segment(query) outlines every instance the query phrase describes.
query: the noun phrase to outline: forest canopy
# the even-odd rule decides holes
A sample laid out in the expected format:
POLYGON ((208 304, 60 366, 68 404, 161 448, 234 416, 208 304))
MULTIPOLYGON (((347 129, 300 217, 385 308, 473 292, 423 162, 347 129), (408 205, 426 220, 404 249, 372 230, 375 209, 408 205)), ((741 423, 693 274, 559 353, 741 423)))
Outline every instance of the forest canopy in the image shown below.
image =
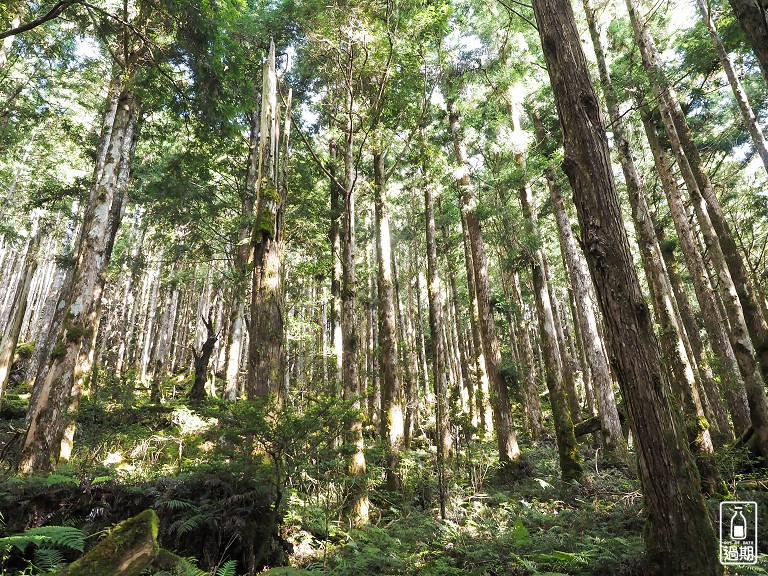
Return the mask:
POLYGON ((0 503, 0 574, 199 575, 227 576, 268 574, 679 575, 767 574, 768 531, 757 523, 768 511, 768 299, 768 13, 760 3, 743 0, 641 2, 637 0, 366 0, 362 2, 214 0, 7 0, 0 5, 0 503))

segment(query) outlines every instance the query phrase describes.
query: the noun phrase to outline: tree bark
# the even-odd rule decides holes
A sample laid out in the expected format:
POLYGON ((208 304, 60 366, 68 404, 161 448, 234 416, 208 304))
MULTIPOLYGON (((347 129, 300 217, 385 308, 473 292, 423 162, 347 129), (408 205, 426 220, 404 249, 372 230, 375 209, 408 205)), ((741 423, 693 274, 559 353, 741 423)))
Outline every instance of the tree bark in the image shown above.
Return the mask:
POLYGON ((284 254, 285 250, 284 227, 285 202, 287 193, 286 168, 290 127, 290 94, 288 98, 285 119, 286 124, 281 137, 280 130, 280 109, 277 103, 278 86, 275 65, 275 49, 272 41, 268 58, 263 69, 263 84, 260 129, 259 134, 259 161, 255 205, 256 223, 253 230, 252 242, 253 252, 253 267, 249 337, 248 393, 250 397, 280 396, 285 371, 284 328, 284 254))
MULTIPOLYGON (((563 359, 560 355, 557 330, 549 291, 543 252, 538 244, 531 250, 530 261, 539 328, 546 381, 555 429, 562 479, 566 482, 579 479, 582 472, 581 460, 573 429, 573 420, 569 407, 568 398, 563 377, 563 359)), ((532 237, 538 238, 537 217, 532 204, 532 194, 529 186, 526 182, 520 189, 520 201, 526 228, 532 237)), ((518 152, 518 164, 525 170, 525 163, 518 152)))
POLYGON ((708 251, 719 280, 723 304, 727 312, 732 337, 731 342, 744 377, 752 421, 757 437, 756 446, 763 457, 768 457, 768 402, 764 384, 768 371, 768 346, 762 349, 763 343, 767 342, 765 322, 754 300, 754 294, 741 258, 714 192, 674 90, 665 77, 658 51, 635 0, 626 1, 636 40, 640 48, 644 66, 649 73, 665 127, 689 192, 708 251), (760 343, 761 349, 755 350, 754 342, 760 343))
POLYGON ((655 125, 647 114, 642 114, 643 124, 667 201, 683 255, 689 272, 703 321, 709 337, 712 349, 718 360, 721 385, 728 400, 736 435, 740 435, 751 425, 748 405, 740 366, 730 342, 726 322, 720 311, 720 305, 709 279, 702 255, 690 224, 690 216, 675 181, 672 176, 665 152, 661 145, 655 125))
POLYGON ((490 299, 490 285, 488 275, 488 267, 479 219, 476 211, 477 201, 473 190, 467 162, 467 157, 460 131, 459 112, 455 102, 449 101, 449 125, 456 159, 460 167, 456 177, 461 196, 461 209, 465 219, 472 258, 482 349, 485 360, 490 387, 490 399, 493 415, 493 421, 500 461, 504 465, 523 465, 523 456, 518 444, 513 425, 507 384, 500 372, 501 354, 490 299))
POLYGON ((91 194, 84 216, 71 292, 61 332, 47 362, 43 377, 39 383, 28 413, 28 429, 24 439, 18 471, 26 472, 51 470, 59 457, 60 445, 67 423, 67 411, 70 407, 70 397, 77 400, 89 367, 88 356, 92 339, 97 328, 98 308, 114 237, 109 237, 115 227, 111 217, 112 207, 118 193, 118 180, 122 163, 128 161, 136 134, 135 127, 138 111, 138 102, 130 90, 124 89, 121 95, 114 121, 105 162, 91 194))
POLYGON ((730 4, 740 23, 744 31, 746 36, 754 51, 766 82, 768 82, 768 10, 764 4, 758 0, 729 0, 730 4))
POLYGON ((619 382, 630 416, 640 464, 640 473, 648 520, 645 540, 652 573, 706 576, 723 574, 717 559, 717 544, 704 501, 694 462, 677 416, 670 401, 671 390, 661 367, 661 360, 648 308, 643 299, 639 281, 634 271, 615 186, 606 134, 600 120, 598 101, 592 85, 571 6, 566 0, 533 0, 533 7, 563 132, 565 152, 563 167, 571 183, 581 227, 582 241, 605 321, 607 335, 619 382))
POLYGON ((493 430, 493 419, 489 388, 490 388, 485 355, 483 351, 477 295, 474 268, 465 214, 461 213, 462 232, 469 303, 470 328, 474 354, 472 360, 475 371, 475 396, 474 401, 479 417, 480 428, 488 436, 493 430))
POLYGON ((382 375, 381 398, 381 435, 387 447, 387 488, 395 491, 400 487, 399 472, 399 460, 403 442, 404 428, 401 384, 398 372, 398 356, 394 291, 391 256, 392 252, 386 192, 386 177, 383 153, 378 151, 374 153, 375 217, 377 244, 377 271, 378 307, 380 362, 382 375))
POLYGON ((446 375, 446 352, 442 336, 443 330, 443 299, 439 276, 436 244, 434 204, 432 187, 428 182, 424 187, 425 221, 427 257, 427 279, 429 310, 429 319, 432 347, 434 386, 436 401, 437 460, 440 510, 441 518, 446 519, 446 509, 447 491, 445 483, 445 463, 450 447, 448 420, 448 404, 447 399, 448 389, 446 375))
POLYGON ((11 302, 10 316, 2 334, 2 339, 0 343, 0 404, 3 397, 9 377, 21 331, 23 320, 27 307, 31 284, 38 265, 38 253, 41 237, 41 230, 39 224, 39 216, 34 216, 30 227, 29 236, 23 259, 23 273, 18 283, 11 302))
POLYGON ((577 245, 555 176, 554 170, 551 166, 547 172, 547 182, 558 228, 562 256, 571 284, 575 301, 576 321, 579 325, 596 395, 597 404, 601 423, 601 431, 606 451, 615 453, 622 459, 628 458, 626 441, 623 436, 613 388, 613 379, 598 325, 601 320, 596 309, 596 297, 586 263, 577 245))

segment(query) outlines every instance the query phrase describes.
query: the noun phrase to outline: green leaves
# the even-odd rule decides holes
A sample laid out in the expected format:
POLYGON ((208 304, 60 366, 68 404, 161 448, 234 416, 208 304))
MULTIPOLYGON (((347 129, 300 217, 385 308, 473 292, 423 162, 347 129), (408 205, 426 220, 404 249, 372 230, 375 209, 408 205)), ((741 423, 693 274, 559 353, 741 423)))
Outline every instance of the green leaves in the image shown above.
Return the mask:
POLYGON ((12 548, 16 548, 22 552, 30 545, 34 545, 38 547, 54 547, 65 548, 81 552, 83 552, 85 540, 82 530, 76 528, 64 526, 46 526, 26 530, 23 534, 16 535, 0 538, 0 548, 6 553, 12 548))

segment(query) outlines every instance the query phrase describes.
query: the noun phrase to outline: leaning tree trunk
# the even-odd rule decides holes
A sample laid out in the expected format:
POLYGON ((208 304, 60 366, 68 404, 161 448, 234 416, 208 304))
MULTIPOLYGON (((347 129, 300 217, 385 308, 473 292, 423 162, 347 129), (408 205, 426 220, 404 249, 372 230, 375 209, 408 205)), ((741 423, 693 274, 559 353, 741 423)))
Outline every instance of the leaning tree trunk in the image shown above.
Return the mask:
POLYGON ((456 158, 461 167, 457 177, 461 198, 461 209, 465 218, 472 258, 482 349, 485 360, 490 387, 490 401, 493 413, 493 421, 500 461, 504 465, 523 464, 523 456, 517 442, 516 434, 513 425, 507 383, 499 370, 501 362, 501 353, 492 310, 488 266, 479 218, 476 211, 477 199, 472 188, 466 153, 460 131, 459 112, 455 102, 451 101, 449 105, 449 125, 456 158))
MULTIPOLYGON (((708 4, 705 0, 697 0, 697 5, 710 34, 711 38, 732 90, 740 111, 743 121, 749 132, 756 150, 762 161, 764 168, 768 173, 768 146, 753 109, 749 102, 748 97, 735 70, 714 23, 708 4)), ((768 42, 768 20, 764 20, 765 24, 763 42, 768 42)), ((765 18, 766 11, 765 6, 762 10, 765 18)), ((756 25, 759 23, 750 21, 750 25, 756 25)), ((762 47, 768 55, 768 48, 762 47)), ((756 1, 754 6, 759 7, 756 1)), ((739 3, 739 0, 734 0, 734 2, 739 3)))
POLYGON ((31 284, 37 268, 38 260, 37 256, 41 238, 41 231, 38 220, 40 216, 35 216, 30 228, 28 240, 23 259, 23 273, 19 281, 11 302, 10 316, 2 334, 2 340, 0 340, 0 403, 1 403, 9 377, 27 306, 31 284))
POLYGON ((18 468, 22 472, 51 470, 59 458, 60 444, 66 429, 72 392, 80 390, 87 375, 89 349, 98 316, 98 301, 111 253, 112 240, 109 236, 114 227, 110 217, 118 191, 118 179, 122 163, 127 161, 136 133, 134 129, 138 112, 138 101, 130 90, 123 89, 109 136, 108 152, 87 204, 80 235, 78 256, 66 313, 59 336, 48 360, 27 415, 28 428, 24 440, 18 468))
POLYGON ((739 364, 730 341, 725 319, 721 314, 717 296, 713 290, 698 243, 691 227, 689 214, 670 169, 666 155, 660 143, 655 125, 646 113, 642 117, 646 134, 666 197, 672 219, 699 306, 702 318, 714 353, 717 357, 722 388, 728 401, 737 438, 750 426, 750 417, 744 384, 739 364))
POLYGON ((379 318, 378 343, 380 350, 380 363, 382 371, 381 402, 381 436, 387 448, 387 487, 392 490, 396 490, 400 487, 399 472, 399 461, 403 443, 404 427, 401 385, 398 370, 398 355, 396 325, 395 303, 391 256, 392 252, 386 192, 386 179, 383 152, 374 152, 375 212, 377 263, 377 283, 379 304, 378 308, 379 318))
POLYGON ((754 49, 756 55, 765 80, 768 82, 768 8, 765 3, 758 0, 729 0, 732 7, 744 31, 748 41, 754 49))
POLYGON ((700 381, 699 372, 683 327, 675 298, 656 236, 643 190, 643 186, 630 147, 595 18, 589 0, 585 0, 584 5, 597 60, 600 79, 627 188, 636 235, 657 321, 661 330, 661 346, 666 365, 671 372, 673 388, 678 390, 683 403, 690 436, 700 458, 699 463, 702 476, 713 481, 710 489, 715 489, 716 471, 708 466, 714 451, 708 421, 704 411, 699 389, 700 381))
POLYGON ((564 169, 572 185, 581 228, 582 241, 605 321, 609 345, 615 360, 616 374, 629 412, 637 449, 648 524, 645 534, 646 548, 652 571, 657 574, 712 576, 724 572, 717 559, 717 545, 706 507, 693 458, 689 450, 679 417, 672 405, 670 387, 664 373, 650 315, 633 266, 614 181, 606 133, 600 121, 598 100, 591 82, 571 5, 565 0, 533 0, 533 7, 564 136, 564 169))
POLYGON ((722 300, 728 315, 732 346, 744 378, 752 423, 755 432, 757 449, 764 457, 768 456, 768 403, 764 383, 768 374, 768 352, 765 322, 754 300, 754 294, 741 258, 714 192, 673 87, 665 78, 658 50, 635 0, 626 0, 636 40, 640 48, 644 66, 649 73, 665 127, 691 198, 701 231, 720 284, 722 300), (756 352, 754 342, 760 343, 761 348, 756 352))

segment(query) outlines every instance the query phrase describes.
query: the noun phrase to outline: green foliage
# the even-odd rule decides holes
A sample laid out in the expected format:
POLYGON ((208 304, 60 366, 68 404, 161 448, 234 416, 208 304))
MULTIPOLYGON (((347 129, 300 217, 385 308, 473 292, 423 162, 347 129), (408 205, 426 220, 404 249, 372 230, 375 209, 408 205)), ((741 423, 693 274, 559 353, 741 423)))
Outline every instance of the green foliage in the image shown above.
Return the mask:
POLYGON ((16 548, 22 552, 28 546, 32 544, 39 547, 43 545, 55 547, 67 548, 78 551, 83 552, 84 548, 84 536, 82 530, 76 528, 64 526, 47 526, 43 527, 28 529, 22 534, 0 538, 0 547, 7 552, 12 548, 16 548))
POLYGON ((215 576, 237 576, 236 568, 237 568, 237 560, 229 560, 222 564, 216 571, 215 576))

